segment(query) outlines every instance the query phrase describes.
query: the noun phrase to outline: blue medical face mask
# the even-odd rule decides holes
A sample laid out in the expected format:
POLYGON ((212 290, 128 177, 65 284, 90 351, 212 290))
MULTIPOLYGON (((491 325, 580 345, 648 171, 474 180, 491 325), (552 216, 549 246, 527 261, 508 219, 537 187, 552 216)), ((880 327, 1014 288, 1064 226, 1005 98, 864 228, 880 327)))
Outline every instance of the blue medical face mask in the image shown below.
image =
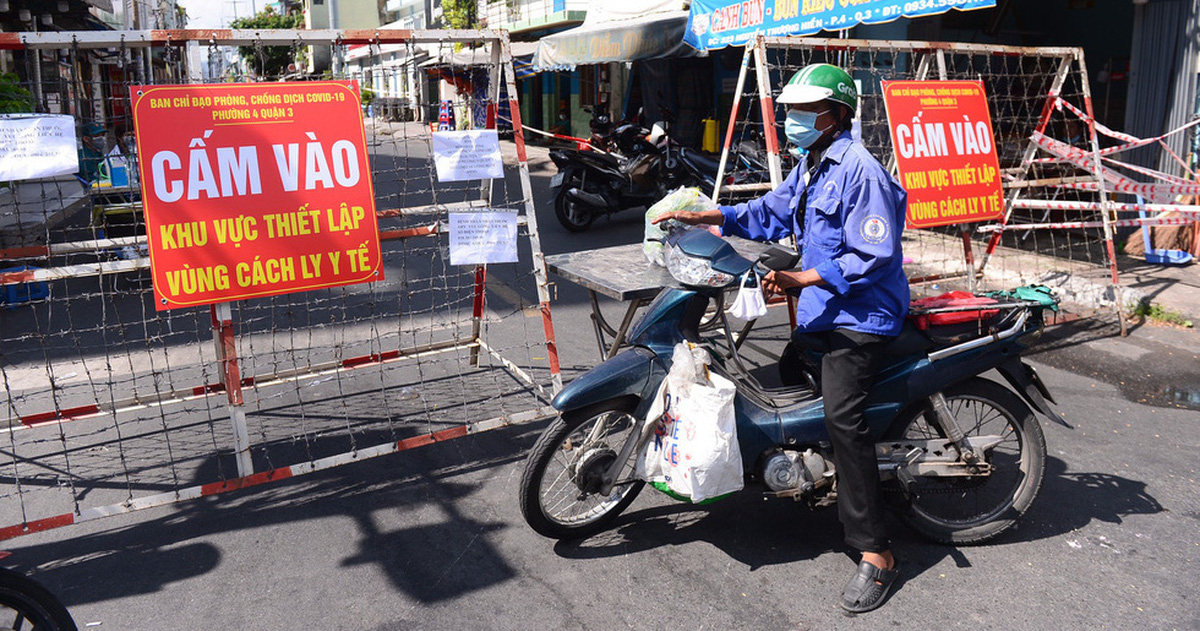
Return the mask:
POLYGON ((798 110, 790 110, 786 118, 784 132, 789 141, 802 148, 807 149, 817 141, 829 127, 820 130, 815 127, 817 118, 830 110, 819 112, 810 112, 798 110))

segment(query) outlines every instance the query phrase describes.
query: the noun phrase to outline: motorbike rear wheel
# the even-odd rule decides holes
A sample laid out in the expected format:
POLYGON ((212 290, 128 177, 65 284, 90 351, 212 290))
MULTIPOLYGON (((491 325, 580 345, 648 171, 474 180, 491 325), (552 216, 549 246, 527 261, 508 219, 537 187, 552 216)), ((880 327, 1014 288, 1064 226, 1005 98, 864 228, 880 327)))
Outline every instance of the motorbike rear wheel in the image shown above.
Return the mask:
POLYGON ((556 217, 562 226, 570 232, 576 233, 586 231, 595 219, 597 213, 589 207, 568 198, 567 192, 570 188, 578 186, 579 182, 578 178, 573 178, 563 183, 555 197, 554 207, 556 217))
POLYGON ((565 539, 586 537, 602 530, 626 508, 630 505, 644 486, 644 482, 636 478, 634 470, 635 458, 630 458, 609 494, 601 495, 599 491, 601 473, 614 461, 627 438, 639 428, 638 420, 632 416, 634 402, 617 400, 604 402, 562 415, 548 426, 530 452, 520 484, 520 507, 526 522, 537 532, 550 538, 565 539))
POLYGON ((27 629, 34 631, 76 631, 77 627, 66 609, 57 598, 37 582, 17 572, 0 568, 0 628, 27 629))
MULTIPOLYGON (((1028 406, 1013 392, 991 381, 977 377, 944 391, 948 408, 967 437, 986 435, 1002 435, 1005 440, 985 453, 985 459, 994 469, 985 479, 917 476, 910 503, 898 513, 901 520, 935 542, 954 544, 982 543, 997 536, 1012 526, 1031 505, 1040 489, 1044 473, 1046 453, 1044 434, 1028 406)), ((889 439, 928 439, 944 437, 930 406, 923 406, 896 420, 888 434, 889 439)), ((887 483, 894 491, 899 489, 899 481, 893 480, 887 483)))

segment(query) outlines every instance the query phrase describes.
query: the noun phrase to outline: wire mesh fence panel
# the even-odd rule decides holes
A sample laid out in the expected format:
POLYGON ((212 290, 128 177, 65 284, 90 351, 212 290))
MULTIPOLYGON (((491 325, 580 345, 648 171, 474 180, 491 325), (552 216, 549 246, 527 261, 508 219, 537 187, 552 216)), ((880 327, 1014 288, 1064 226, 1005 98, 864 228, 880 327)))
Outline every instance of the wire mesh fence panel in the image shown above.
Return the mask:
MULTIPOLYGON (((0 538, 277 479, 547 415, 549 398, 560 386, 545 276, 520 132, 501 129, 502 178, 439 179, 432 145, 435 132, 493 129, 515 103, 507 35, 491 31, 172 32, 20 34, 14 56, 29 69, 15 84, 28 112, 72 116, 79 132, 80 173, 11 183, 5 198, 0 286, 7 298, 0 312, 0 371, 5 397, 6 443, 1 451, 0 538), (222 276, 204 275, 198 260, 179 273, 179 292, 245 277, 269 286, 299 273, 281 256, 271 268, 261 236, 255 243, 250 229, 277 236, 323 228, 333 240, 351 219, 377 222, 381 280, 166 310, 156 310, 138 146, 130 90, 172 85, 263 85, 282 79, 300 95, 321 93, 305 86, 354 79, 364 102, 362 119, 375 217, 357 217, 346 207, 310 205, 303 189, 278 204, 230 199, 257 222, 243 225, 246 251, 263 255, 222 276), (456 215, 476 217, 515 214, 517 262, 503 265, 454 264, 450 228, 456 215), (367 116, 382 59, 405 84, 384 90, 407 114, 367 116), (329 59, 329 71, 311 72, 312 59, 329 59)), ((208 107, 213 121, 249 143, 268 126, 300 143, 317 134, 291 122, 287 103, 231 96, 225 106, 208 107)), ((204 130, 196 129, 191 151, 204 146, 204 130)), ((149 239, 183 238, 151 229, 149 239)), ((204 239, 215 239, 215 223, 205 226, 204 239)), ((205 186, 203 172, 185 184, 205 186)), ((207 176, 219 188, 224 171, 207 176)))
MULTIPOLYGON (((754 138, 767 121, 765 151, 777 154, 784 175, 797 164, 797 155, 780 145, 787 108, 770 99, 792 75, 808 64, 829 63, 846 69, 858 84, 859 110, 853 132, 876 158, 895 173, 896 161, 882 87, 883 82, 905 80, 964 80, 981 82, 985 89, 1006 203, 1001 221, 907 230, 903 238, 907 272, 917 291, 936 292, 963 287, 977 273, 977 290, 1006 289, 1023 283, 1056 284, 1068 300, 1085 286, 1071 281, 1091 275, 1106 283, 1113 264, 1111 222, 1116 216, 1099 212, 1111 198, 1111 189, 1102 191, 1094 164, 1093 128, 1063 104, 1090 112, 1090 96, 1082 54, 1078 49, 1013 47, 976 44, 806 38, 763 38, 750 46, 760 47, 757 55, 746 54, 750 69, 729 121, 730 139, 754 138), (1033 141, 1039 135, 1056 141, 1055 149, 1070 148, 1073 162, 1051 155, 1033 141), (1049 222, 1054 229, 1022 227, 1049 222)), ((909 191, 920 182, 904 182, 909 191)))

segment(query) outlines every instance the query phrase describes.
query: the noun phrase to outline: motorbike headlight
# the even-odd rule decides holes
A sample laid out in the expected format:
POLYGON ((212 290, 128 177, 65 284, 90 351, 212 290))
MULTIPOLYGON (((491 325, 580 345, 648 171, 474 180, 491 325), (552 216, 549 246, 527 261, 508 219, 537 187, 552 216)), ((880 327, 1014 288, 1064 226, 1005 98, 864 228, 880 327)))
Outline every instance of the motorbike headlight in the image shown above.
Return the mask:
POLYGON ((723 287, 733 282, 735 278, 732 274, 719 271, 713 268, 710 259, 689 256, 673 244, 668 244, 664 252, 664 261, 668 270, 676 280, 685 285, 712 287, 723 287))

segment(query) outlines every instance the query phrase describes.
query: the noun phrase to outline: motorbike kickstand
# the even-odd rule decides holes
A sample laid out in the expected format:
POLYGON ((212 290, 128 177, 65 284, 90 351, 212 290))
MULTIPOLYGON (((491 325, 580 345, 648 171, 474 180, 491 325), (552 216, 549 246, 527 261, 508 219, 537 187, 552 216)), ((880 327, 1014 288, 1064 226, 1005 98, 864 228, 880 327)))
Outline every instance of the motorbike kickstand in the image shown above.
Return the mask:
POLYGON ((949 413, 944 393, 938 392, 929 397, 935 413, 936 420, 941 427, 946 437, 952 444, 964 462, 972 464, 978 461, 978 456, 966 442, 964 433, 953 416, 949 413))

